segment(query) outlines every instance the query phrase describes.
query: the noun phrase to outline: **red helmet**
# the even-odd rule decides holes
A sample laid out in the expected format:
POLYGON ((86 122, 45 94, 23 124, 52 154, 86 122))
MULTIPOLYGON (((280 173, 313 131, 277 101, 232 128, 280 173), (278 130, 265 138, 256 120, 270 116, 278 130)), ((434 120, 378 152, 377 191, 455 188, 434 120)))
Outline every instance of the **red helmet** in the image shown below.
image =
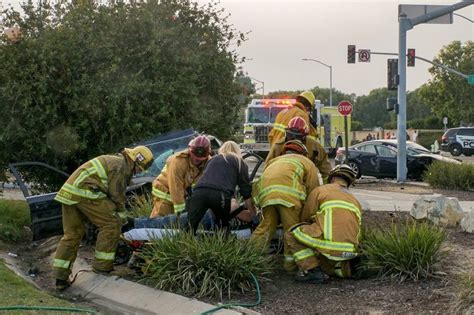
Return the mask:
POLYGON ((192 157, 198 160, 203 160, 207 159, 210 154, 211 148, 210 140, 205 136, 204 135, 200 135, 192 140, 189 144, 189 151, 192 157))
POLYGON ((300 117, 293 117, 289 122, 286 129, 286 141, 296 139, 301 141, 305 141, 306 136, 308 135, 309 131, 308 127, 304 119, 300 117))
POLYGON ((295 153, 307 156, 308 152, 307 148, 306 147, 301 141, 296 140, 293 140, 285 142, 283 151, 284 151, 285 155, 287 153, 295 153))

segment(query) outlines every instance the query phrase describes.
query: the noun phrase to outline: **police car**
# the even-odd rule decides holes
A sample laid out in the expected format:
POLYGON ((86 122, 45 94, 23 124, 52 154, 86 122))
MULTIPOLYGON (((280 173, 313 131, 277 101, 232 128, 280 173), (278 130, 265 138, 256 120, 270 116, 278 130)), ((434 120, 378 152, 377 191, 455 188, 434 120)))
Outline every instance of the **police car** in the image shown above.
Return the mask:
POLYGON ((466 156, 470 156, 474 154, 474 127, 461 127, 459 128, 455 128, 449 129, 444 133, 442 137, 441 148, 442 151, 450 152, 454 156, 458 156, 462 154, 466 156))

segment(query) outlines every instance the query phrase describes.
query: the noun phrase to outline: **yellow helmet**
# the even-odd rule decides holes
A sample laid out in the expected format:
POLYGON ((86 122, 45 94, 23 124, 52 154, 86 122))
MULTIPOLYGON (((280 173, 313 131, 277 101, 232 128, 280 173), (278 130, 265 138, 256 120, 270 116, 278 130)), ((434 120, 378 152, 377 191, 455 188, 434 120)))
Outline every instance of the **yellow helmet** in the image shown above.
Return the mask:
POLYGON ((306 92, 302 92, 297 98, 297 101, 302 102, 305 107, 308 107, 308 105, 310 109, 313 109, 314 107, 315 102, 315 98, 314 94, 310 91, 304 91, 306 92), (304 103, 308 102, 307 103, 307 104, 304 103))
POLYGON ((151 150, 145 146, 138 146, 136 147, 131 149, 127 148, 124 149, 124 151, 133 162, 137 164, 142 171, 146 170, 149 166, 150 167, 154 159, 153 154, 151 150))

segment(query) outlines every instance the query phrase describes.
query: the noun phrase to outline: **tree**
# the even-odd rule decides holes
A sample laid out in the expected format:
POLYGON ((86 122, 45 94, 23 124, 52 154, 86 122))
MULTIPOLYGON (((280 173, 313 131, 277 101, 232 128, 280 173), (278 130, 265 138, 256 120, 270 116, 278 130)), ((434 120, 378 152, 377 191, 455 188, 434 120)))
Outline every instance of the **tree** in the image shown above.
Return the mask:
MULTIPOLYGON (((474 124, 474 118, 474 87, 468 84, 466 79, 433 65, 429 70, 433 77, 429 82, 420 88, 420 95, 423 99, 425 103, 430 105, 432 111, 438 118, 447 117, 452 125, 456 126, 462 124, 474 124)), ((437 56, 433 61, 437 63, 441 64, 465 74, 470 74, 474 73, 474 41, 468 41, 463 44, 459 41, 455 41, 442 48, 437 56)))
POLYGON ((93 1, 58 2, 54 7, 43 1, 40 8, 31 2, 22 3, 23 15, 11 8, 4 12, 3 19, 6 26, 18 26, 21 30, 21 38, 14 42, 3 36, 0 41, 0 105, 4 114, 0 116, 0 167, 10 162, 25 160, 43 161, 70 172, 82 162, 96 155, 114 151, 121 147, 163 132, 191 127, 226 138, 232 134, 240 107, 241 86, 236 77, 237 53, 231 49, 246 39, 243 34, 233 29, 223 12, 212 4, 199 5, 188 0, 168 0, 161 1, 118 3, 97 6, 93 1))
POLYGON ((362 123, 362 127, 372 129, 375 127, 382 127, 386 123, 391 121, 391 117, 390 112, 387 111, 386 106, 386 101, 387 97, 396 97, 395 92, 389 91, 385 88, 381 88, 370 91, 369 95, 364 95, 357 98, 355 102, 353 111, 352 115, 352 119, 356 120, 362 123))

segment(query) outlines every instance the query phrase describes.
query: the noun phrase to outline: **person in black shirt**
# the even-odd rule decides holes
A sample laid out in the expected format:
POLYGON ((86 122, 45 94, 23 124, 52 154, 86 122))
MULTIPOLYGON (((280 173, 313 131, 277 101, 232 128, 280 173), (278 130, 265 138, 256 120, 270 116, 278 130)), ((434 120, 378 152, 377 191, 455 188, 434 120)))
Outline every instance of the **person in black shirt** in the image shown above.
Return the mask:
POLYGON ((225 228, 229 227, 231 204, 231 199, 234 194, 236 186, 239 186, 239 191, 245 201, 244 201, 246 209, 239 214, 239 219, 250 223, 255 212, 251 197, 252 189, 248 173, 248 168, 242 157, 238 144, 232 141, 226 141, 220 148, 218 154, 210 159, 205 168, 202 176, 198 181, 193 190, 192 196, 186 201, 186 209, 188 213, 189 225, 195 232, 203 216, 208 209, 211 209, 219 222, 221 227, 225 228))

